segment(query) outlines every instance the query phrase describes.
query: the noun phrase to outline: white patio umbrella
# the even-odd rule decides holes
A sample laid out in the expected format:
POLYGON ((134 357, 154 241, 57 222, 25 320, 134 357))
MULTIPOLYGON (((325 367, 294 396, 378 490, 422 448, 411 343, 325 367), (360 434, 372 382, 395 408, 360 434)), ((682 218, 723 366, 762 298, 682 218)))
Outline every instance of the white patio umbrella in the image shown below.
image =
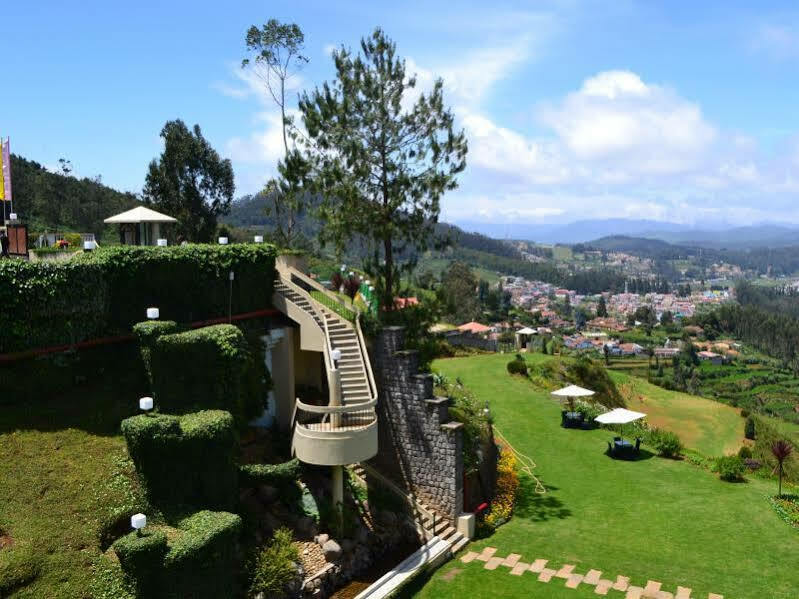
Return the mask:
POLYGON ((551 395, 561 398, 566 398, 573 410, 573 399, 579 397, 585 397, 594 395, 596 392, 574 385, 570 385, 555 391, 551 392, 551 395))
POLYGON ((604 424, 618 424, 622 425, 622 439, 623 437, 623 425, 646 417, 646 414, 629 410, 622 408, 618 408, 602 414, 596 417, 594 421, 604 424))
POLYGON ((525 327, 517 331, 517 334, 522 335, 532 335, 537 334, 537 330, 527 327, 525 327))

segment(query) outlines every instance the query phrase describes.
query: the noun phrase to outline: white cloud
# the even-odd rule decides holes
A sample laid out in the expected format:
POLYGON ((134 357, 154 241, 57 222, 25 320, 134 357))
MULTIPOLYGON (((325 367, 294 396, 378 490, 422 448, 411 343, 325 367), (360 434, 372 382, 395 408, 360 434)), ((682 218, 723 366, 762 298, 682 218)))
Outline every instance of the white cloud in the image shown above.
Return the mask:
POLYGON ((759 26, 752 37, 751 44, 752 49, 766 54, 775 59, 782 60, 795 58, 799 57, 799 28, 790 24, 778 24, 768 23, 759 26))
POLYGON ((543 108, 540 112, 541 121, 553 129, 562 143, 577 159, 589 161, 611 160, 624 163, 626 170, 644 173, 665 174, 684 172, 697 167, 705 151, 716 138, 716 129, 705 121, 698 106, 681 98, 669 89, 643 82, 639 76, 628 71, 607 71, 588 78, 577 92, 570 93, 556 106, 543 108))

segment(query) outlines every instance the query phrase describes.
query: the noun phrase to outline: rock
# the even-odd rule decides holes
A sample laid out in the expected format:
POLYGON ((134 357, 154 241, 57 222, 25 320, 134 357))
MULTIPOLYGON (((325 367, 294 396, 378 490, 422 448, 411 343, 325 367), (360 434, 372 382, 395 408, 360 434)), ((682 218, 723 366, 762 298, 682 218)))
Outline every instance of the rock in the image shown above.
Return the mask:
POLYGON ((317 542, 320 546, 324 546, 324 545, 329 539, 329 535, 324 533, 323 533, 314 537, 315 542, 317 542))
POLYGON ((325 559, 329 562, 335 561, 341 557, 342 552, 342 548, 335 540, 329 539, 322 545, 322 549, 324 553, 325 559))
POLYGON ((274 501, 278 496, 278 491, 274 487, 267 485, 263 484, 258 487, 257 492, 258 496, 262 503, 268 505, 274 502, 274 501))

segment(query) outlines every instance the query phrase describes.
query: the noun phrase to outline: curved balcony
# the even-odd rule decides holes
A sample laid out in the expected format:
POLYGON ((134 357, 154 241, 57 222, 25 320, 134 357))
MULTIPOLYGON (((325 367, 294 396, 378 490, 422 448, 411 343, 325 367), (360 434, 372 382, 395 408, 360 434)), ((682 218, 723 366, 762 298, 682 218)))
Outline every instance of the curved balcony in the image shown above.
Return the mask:
POLYGON ((297 399, 293 444, 295 455, 303 462, 316 465, 337 466, 357 463, 375 456, 378 450, 377 418, 374 408, 377 399, 359 404, 336 406, 318 406, 303 403, 297 399))

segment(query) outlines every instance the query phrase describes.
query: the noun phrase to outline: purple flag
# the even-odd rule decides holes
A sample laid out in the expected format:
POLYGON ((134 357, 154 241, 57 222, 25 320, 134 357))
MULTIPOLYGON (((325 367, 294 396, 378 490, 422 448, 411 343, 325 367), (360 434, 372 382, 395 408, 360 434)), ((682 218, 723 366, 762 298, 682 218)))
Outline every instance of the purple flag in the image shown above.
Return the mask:
POLYGON ((5 200, 11 202, 12 198, 11 172, 10 157, 10 139, 8 139, 4 142, 2 142, 2 160, 3 176, 5 200))

